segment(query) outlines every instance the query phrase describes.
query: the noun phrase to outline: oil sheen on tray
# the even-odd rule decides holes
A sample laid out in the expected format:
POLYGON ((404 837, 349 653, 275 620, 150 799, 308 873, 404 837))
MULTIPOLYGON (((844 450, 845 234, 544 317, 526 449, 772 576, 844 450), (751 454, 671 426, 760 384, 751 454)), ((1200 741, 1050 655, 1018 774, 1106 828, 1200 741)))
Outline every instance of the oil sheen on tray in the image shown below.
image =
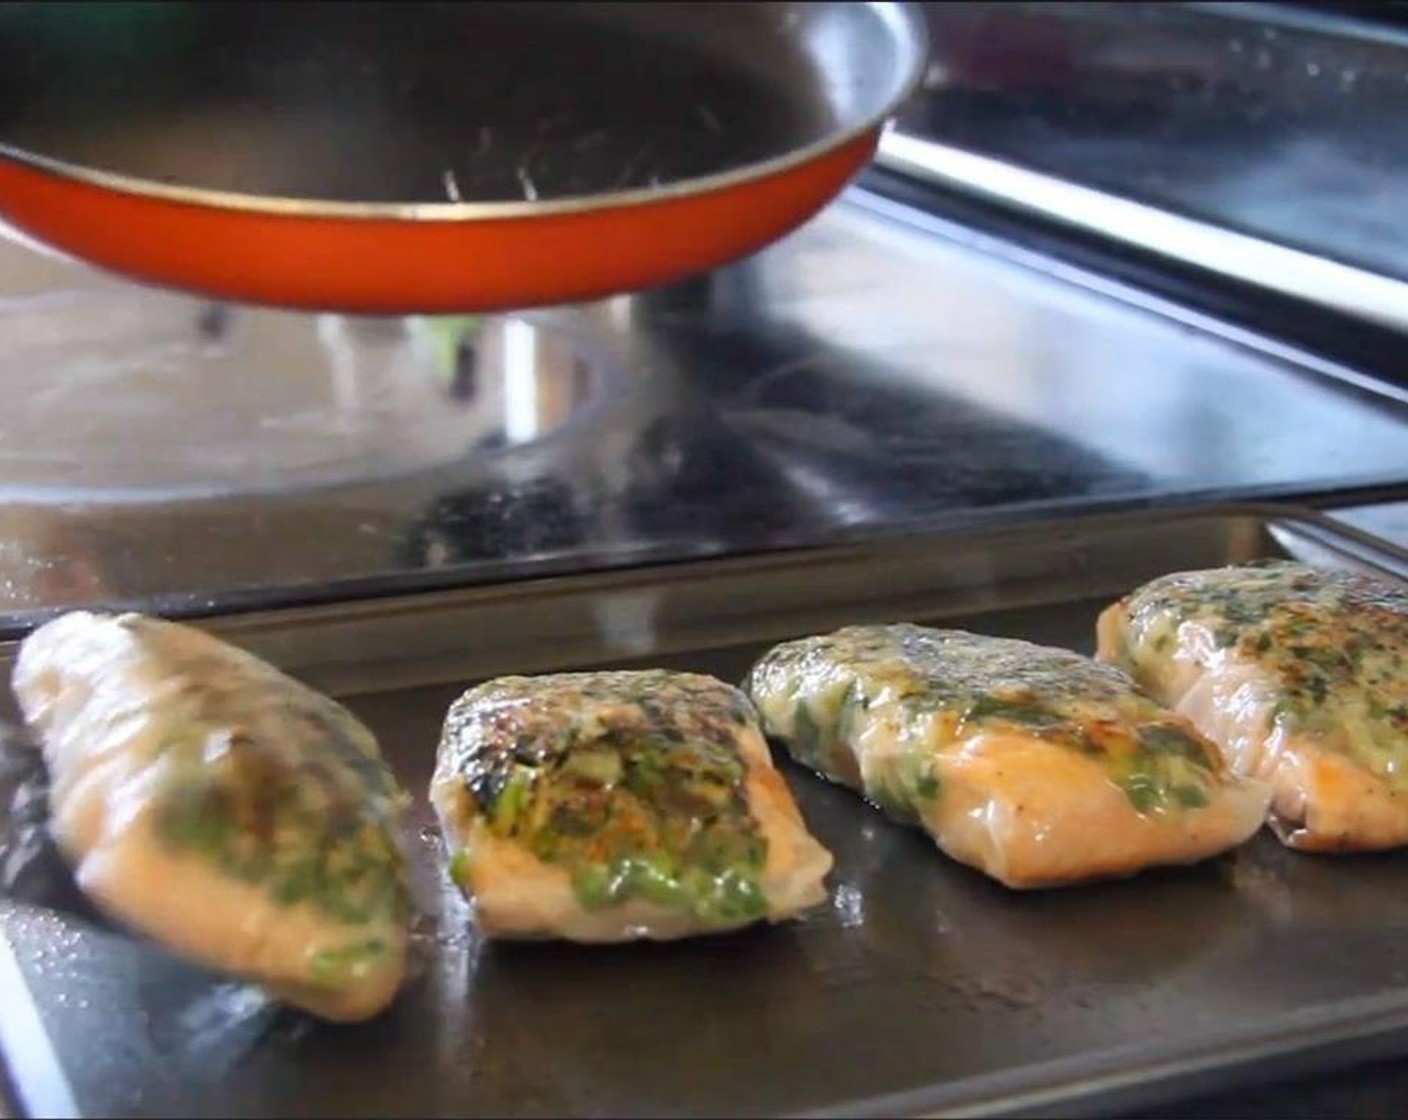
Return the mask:
POLYGON ((620 671, 500 678, 471 689, 453 704, 446 718, 431 795, 452 848, 452 874, 474 904, 476 925, 489 936, 607 941, 671 938, 739 928, 760 920, 781 921, 826 900, 824 880, 833 858, 808 832, 786 783, 775 769, 752 706, 738 689, 706 675, 663 671, 620 671))
POLYGON ((1285 844, 1302 850, 1335 851, 1391 848, 1408 844, 1408 593, 1402 585, 1366 574, 1319 570, 1303 564, 1280 562, 1175 573, 1153 580, 1107 609, 1099 619, 1099 656, 1129 669, 1151 692, 1189 717, 1223 749, 1234 771, 1268 780, 1275 790, 1269 823, 1285 844))
POLYGON ((1260 828, 1270 795, 1266 786, 1231 774, 1216 750, 1188 721, 1154 703, 1121 671, 1072 652, 1012 639, 899 624, 850 628, 777 646, 752 669, 746 688, 764 717, 765 726, 799 762, 860 791, 894 819, 923 826, 945 853, 1014 888, 1041 887, 1133 873, 1151 866, 1195 862, 1241 844, 1260 828))

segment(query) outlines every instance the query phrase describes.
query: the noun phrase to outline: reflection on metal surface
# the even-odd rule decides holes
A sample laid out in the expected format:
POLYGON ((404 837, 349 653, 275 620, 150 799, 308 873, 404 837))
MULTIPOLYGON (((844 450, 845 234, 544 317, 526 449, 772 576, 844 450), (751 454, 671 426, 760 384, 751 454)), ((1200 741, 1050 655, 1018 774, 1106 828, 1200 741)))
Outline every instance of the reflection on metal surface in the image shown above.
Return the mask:
MULTIPOLYGON (((17 1068, 33 1072, 30 1085, 17 1093, 22 1114, 70 1119, 82 1115, 73 1099, 63 1068, 45 1031, 39 1010, 27 995, 22 968, 11 944, 0 945, 0 989, 7 993, 6 1005, 9 1013, 0 1024, 0 1046, 6 1054, 6 1060, 17 1068)), ((0 1117, 7 1117, 7 1101, 0 1095, 0 1117)))
POLYGON ((1408 284, 1317 256, 1104 193, 970 152, 891 131, 882 138, 877 156, 879 165, 916 176, 939 187, 979 194, 1063 223, 1209 270, 1222 275, 1408 332, 1408 284))
POLYGON ((740 265, 655 292, 504 318, 338 318, 227 308, 138 286, 1 241, 0 261, 0 619, 16 627, 55 607, 97 603, 145 604, 179 615, 653 562, 804 547, 1044 511, 1393 483, 1408 477, 1408 406, 1311 359, 1115 298, 1009 250, 856 190, 792 236, 740 265))
POLYGON ((1408 317, 1403 290, 1383 278, 1408 284, 1408 229, 1401 204, 1408 177, 1408 79, 1408 36, 1382 4, 1378 21, 1283 4, 978 3, 923 3, 931 40, 930 75, 898 120, 880 162, 941 179, 944 186, 988 196, 1272 288, 1349 310, 1363 298, 1362 313, 1398 326, 1408 317), (909 141, 931 141, 932 151, 909 141))
POLYGON ((1335 509, 1330 515, 1335 520, 1349 525, 1363 532, 1369 533, 1391 542, 1401 548, 1408 549, 1408 502, 1398 501, 1378 504, 1335 509))
MULTIPOLYGON (((205 304, 132 286, 0 296, 0 350, 6 404, 0 412, 0 496, 10 502, 146 502, 362 482, 421 472, 461 460, 478 449, 501 449, 545 438, 620 386, 620 375, 541 324, 515 319, 358 319, 335 315, 309 316, 205 304)), ((18 246, 0 242, 0 273, 22 263, 18 246)))
POLYGON ((538 429, 539 411, 536 379, 537 353, 535 328, 519 320, 510 320, 502 325, 503 380, 505 389, 505 436, 511 443, 523 442, 532 438, 538 429))

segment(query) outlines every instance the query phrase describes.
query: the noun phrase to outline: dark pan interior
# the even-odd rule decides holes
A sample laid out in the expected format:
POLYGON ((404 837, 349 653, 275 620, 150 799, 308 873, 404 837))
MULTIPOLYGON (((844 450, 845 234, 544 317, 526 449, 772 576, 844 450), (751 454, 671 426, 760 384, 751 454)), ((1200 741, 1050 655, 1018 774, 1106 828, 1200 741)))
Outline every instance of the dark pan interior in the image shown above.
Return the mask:
POLYGON ((912 73, 916 46, 910 22, 864 4, 716 3, 11 3, 0 6, 0 143, 63 161, 159 182, 259 195, 373 202, 516 201, 580 196, 674 183, 769 160, 854 128, 884 110, 912 73))

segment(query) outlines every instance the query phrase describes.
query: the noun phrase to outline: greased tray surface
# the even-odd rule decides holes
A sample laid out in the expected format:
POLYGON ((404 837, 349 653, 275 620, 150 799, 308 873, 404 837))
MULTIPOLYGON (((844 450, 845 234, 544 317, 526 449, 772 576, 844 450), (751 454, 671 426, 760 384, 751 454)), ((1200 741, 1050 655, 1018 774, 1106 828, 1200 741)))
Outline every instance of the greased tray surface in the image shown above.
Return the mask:
MULTIPOLYGON (((661 946, 593 947, 483 943, 440 869, 439 841, 423 799, 441 718, 463 682, 356 693, 347 700, 373 727, 417 802, 409 839, 424 916, 417 938, 419 974, 388 1014, 361 1027, 315 1025, 63 908, 0 902, 0 1038, 20 1114, 235 1115, 609 1116, 830 1114, 1068 1114, 1124 1109, 1292 1068, 1374 1057, 1408 1045, 1408 855, 1331 859, 1289 854, 1263 836, 1230 857, 1116 883, 1015 895, 942 857, 922 834, 891 824, 851 793, 783 764, 809 825, 837 856, 829 903, 799 923, 661 946)), ((1169 559, 1210 564, 1283 554, 1398 569, 1403 556, 1336 535, 1317 519, 1270 524, 1257 513, 1150 518, 1141 532, 1123 518, 1081 527, 932 542, 910 580, 872 585, 868 616, 918 618, 1091 650, 1094 617, 1120 583, 1167 571, 1169 559), (1048 600, 1005 603, 1002 574, 1016 544, 1028 572, 1045 550, 1051 572, 1048 600), (968 563, 976 611, 937 593, 945 566, 968 563), (974 576, 985 553, 990 579, 974 576)), ((766 640, 649 655, 639 662, 692 668, 737 681, 766 640)), ((836 580, 816 590, 815 626, 854 619, 836 580)), ((503 671, 548 667, 527 654, 503 671)), ((31 897, 57 898, 57 885, 30 886, 31 897)))

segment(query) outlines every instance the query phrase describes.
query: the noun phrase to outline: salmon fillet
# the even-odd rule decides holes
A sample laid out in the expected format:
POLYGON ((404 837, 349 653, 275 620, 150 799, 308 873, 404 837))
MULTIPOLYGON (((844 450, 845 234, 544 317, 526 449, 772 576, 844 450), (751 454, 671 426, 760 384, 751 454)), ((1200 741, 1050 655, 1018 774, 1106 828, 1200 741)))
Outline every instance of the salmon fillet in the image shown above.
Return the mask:
POLYGON ((1289 848, 1327 852, 1394 848, 1408 841, 1408 588, 1384 579, 1353 572, 1323 571, 1293 561, 1174 573, 1151 581, 1103 611, 1097 624, 1098 656, 1131 672, 1150 692, 1192 719, 1221 749, 1234 771, 1268 781, 1274 791, 1268 823, 1289 848))
POLYGON ((133 614, 109 616, 80 611, 64 615, 34 630, 21 645, 11 681, 24 718, 41 746, 50 777, 50 828, 81 889, 109 915, 191 961, 261 984, 279 998, 329 1020, 363 1020, 388 1006, 404 979, 411 904, 398 831, 405 801, 370 732, 347 710, 258 659, 191 627, 133 614))
POLYGON ((894 819, 923 827, 946 854, 1014 888, 1033 888, 1132 874, 1150 866, 1198 862, 1242 843, 1261 827, 1270 793, 1262 784, 1232 775, 1216 750, 1187 720, 1157 705, 1122 672, 1072 652, 1009 639, 898 624, 849 628, 776 646, 752 668, 744 687, 763 717, 764 728, 802 764, 859 791, 894 819))
POLYGON ((500 677, 470 690, 453 703, 447 715, 430 793, 452 853, 449 871, 472 904, 477 925, 488 936, 517 939, 560 938, 582 942, 671 939, 784 920, 826 899, 824 880, 833 858, 809 833, 788 787, 774 766, 752 706, 737 688, 705 675, 653 670, 500 677))

